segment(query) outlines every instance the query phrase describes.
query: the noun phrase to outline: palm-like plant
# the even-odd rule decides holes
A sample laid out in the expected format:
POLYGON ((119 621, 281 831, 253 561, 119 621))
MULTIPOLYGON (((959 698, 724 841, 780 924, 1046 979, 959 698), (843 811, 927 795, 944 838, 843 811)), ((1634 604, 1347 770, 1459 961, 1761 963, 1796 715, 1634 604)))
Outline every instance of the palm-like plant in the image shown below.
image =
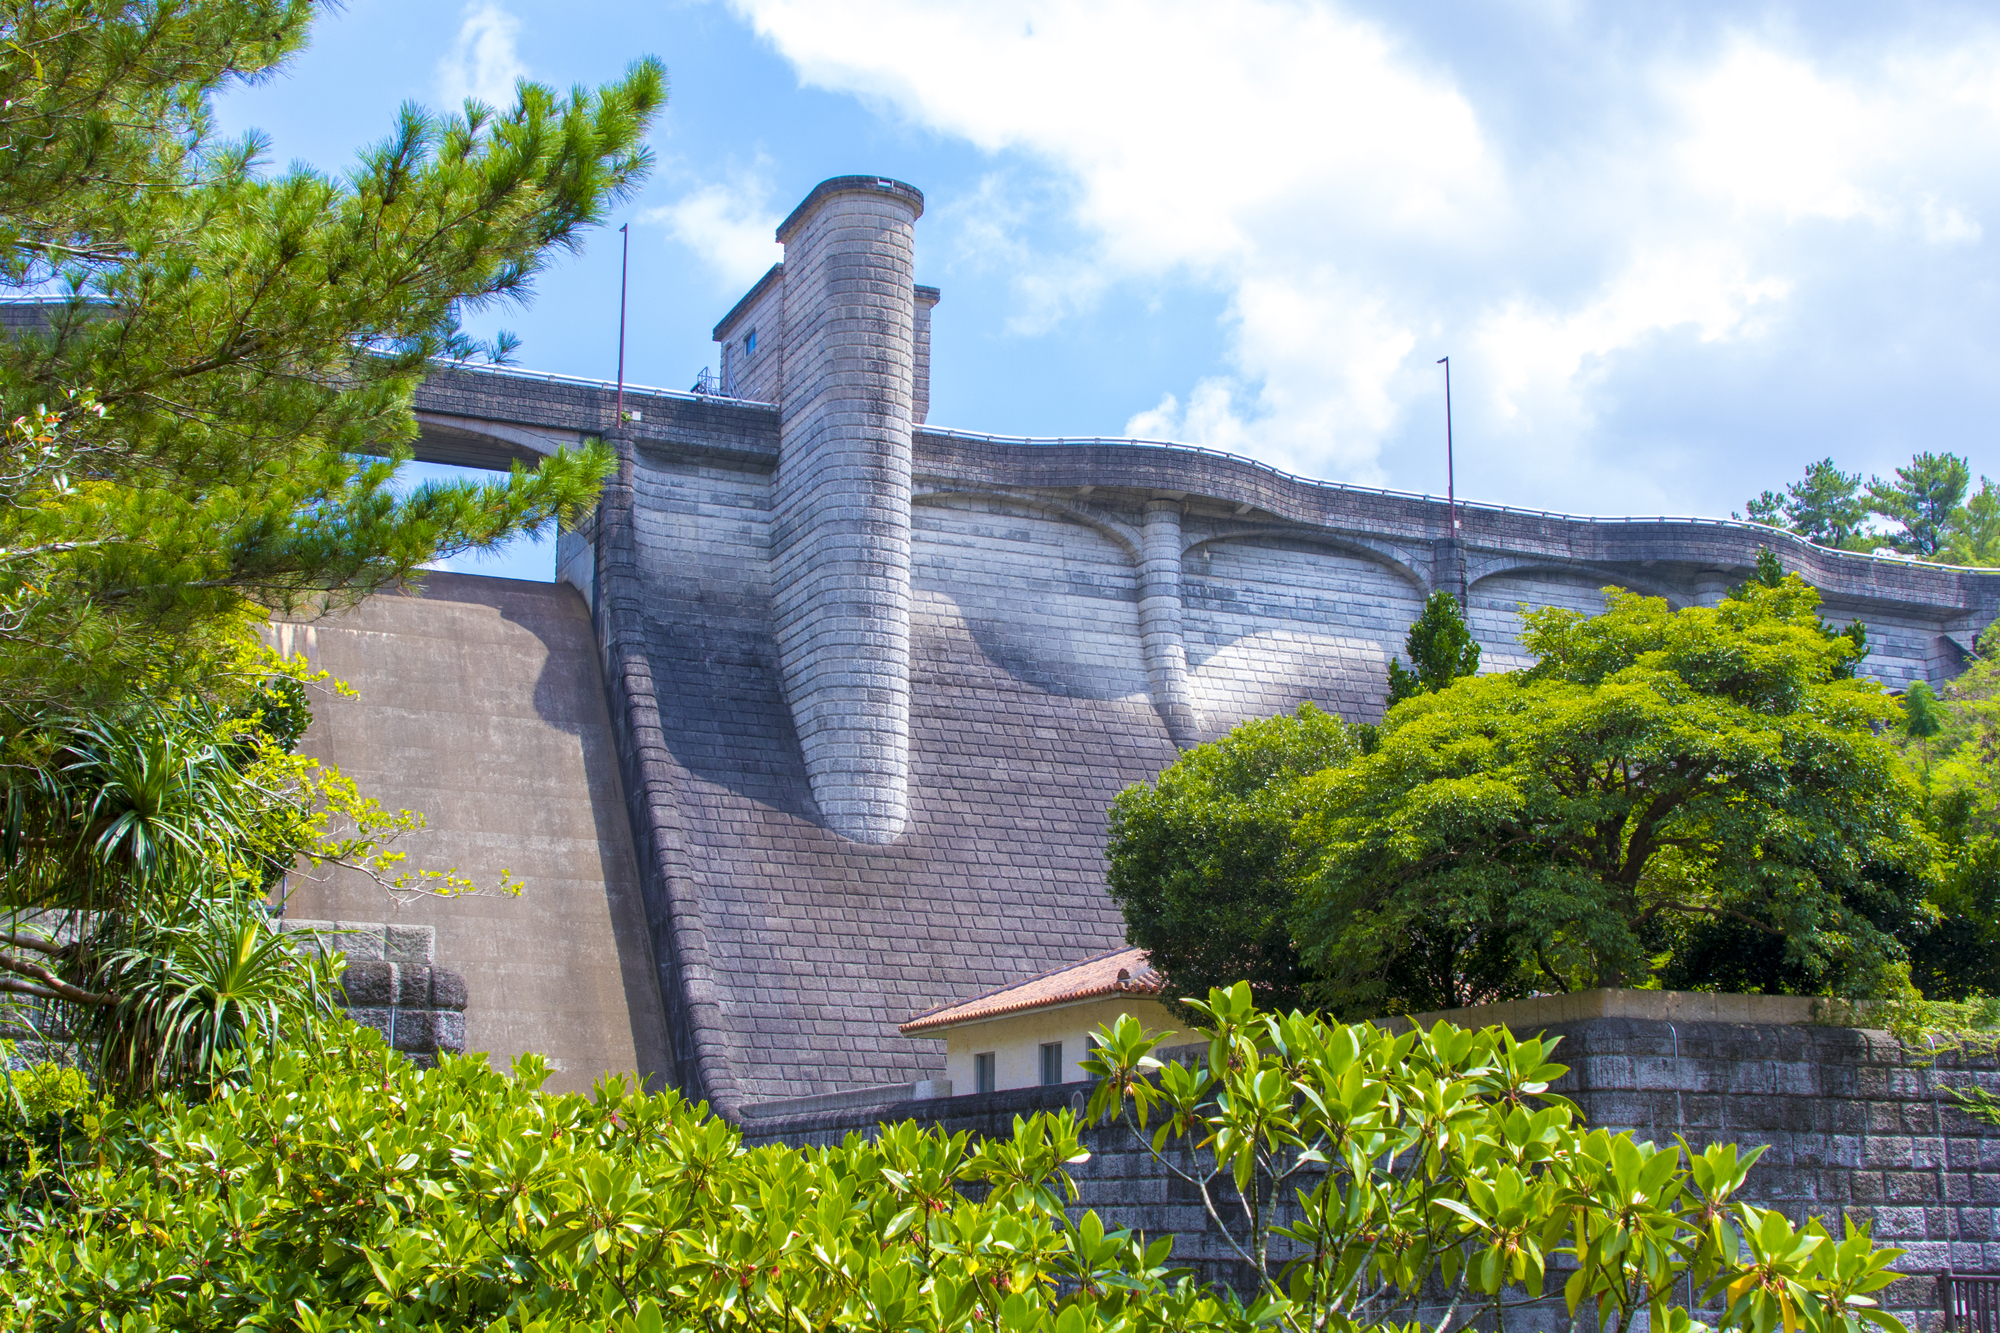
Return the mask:
POLYGON ((324 964, 294 953, 269 927, 262 897, 300 850, 286 797, 260 780, 258 761, 271 741, 283 746, 296 733, 274 736, 201 700, 183 699, 116 719, 90 718, 60 728, 45 724, 0 739, 19 761, 0 770, 5 806, 0 856, 0 990, 57 1008, 55 1026, 91 1043, 108 1090, 144 1094, 166 1086, 206 1087, 252 1040, 273 1038, 282 1022, 308 1022, 330 1004, 324 964))
POLYGON ((194 910, 178 918, 141 920, 127 941, 104 952, 98 974, 100 990, 119 996, 118 1003, 92 1011, 101 1078, 107 1091, 142 1097, 167 1087, 203 1092, 230 1074, 238 1055, 254 1046, 274 1047, 281 1033, 296 1039, 333 1008, 333 982, 341 961, 306 947, 299 932, 281 935, 271 927, 262 901, 240 897, 215 899, 193 898, 194 910))

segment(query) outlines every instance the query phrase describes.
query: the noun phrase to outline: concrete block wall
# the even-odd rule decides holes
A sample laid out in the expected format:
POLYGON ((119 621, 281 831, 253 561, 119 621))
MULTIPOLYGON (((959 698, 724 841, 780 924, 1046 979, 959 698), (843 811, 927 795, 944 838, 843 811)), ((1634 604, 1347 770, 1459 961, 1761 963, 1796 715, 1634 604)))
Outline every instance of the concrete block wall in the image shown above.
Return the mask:
POLYGON ((310 931, 318 947, 345 954, 346 966, 341 976, 340 1002, 350 1018, 381 1033, 391 1046, 422 1067, 432 1067, 441 1053, 463 1054, 466 1048, 465 1012, 470 998, 464 977, 455 970, 436 966, 436 932, 433 926, 382 922, 358 922, 280 918, 281 928, 288 932, 310 931))
MULTIPOLYGON (((1680 1134, 1697 1150, 1715 1141, 1766 1147, 1742 1197, 1800 1220, 1817 1214, 1838 1232, 1843 1215, 1870 1224, 1878 1241, 1907 1250, 1897 1269, 1910 1275, 1884 1292, 1884 1304, 1926 1333, 1941 1326, 1938 1273, 2000 1273, 2000 1129, 1957 1111, 1943 1089, 1963 1085, 2000 1091, 2000 1065, 1989 1059, 1926 1066, 1883 1033, 1831 1027, 1606 1018, 1551 1025, 1544 1030, 1563 1039, 1555 1057, 1571 1069, 1552 1089, 1576 1102, 1586 1123, 1666 1145, 1680 1134)), ((1115 1124, 1087 1131, 1092 1158, 1077 1169, 1081 1209, 1094 1209, 1109 1222, 1175 1237, 1174 1259, 1210 1281, 1243 1282, 1243 1273, 1191 1188, 1172 1178, 1127 1129, 1115 1124)), ((1083 1083, 746 1121, 747 1143, 832 1144, 887 1120, 913 1120, 986 1136, 1007 1136, 1015 1115, 1085 1107, 1091 1085, 1083 1083)), ((1521 1330, 1549 1327, 1550 1310, 1515 1311, 1521 1330)))
POLYGON ((784 264, 778 263, 763 276, 714 329, 713 338, 719 345, 720 369, 734 398, 772 404, 780 402, 783 396, 784 300, 784 264))

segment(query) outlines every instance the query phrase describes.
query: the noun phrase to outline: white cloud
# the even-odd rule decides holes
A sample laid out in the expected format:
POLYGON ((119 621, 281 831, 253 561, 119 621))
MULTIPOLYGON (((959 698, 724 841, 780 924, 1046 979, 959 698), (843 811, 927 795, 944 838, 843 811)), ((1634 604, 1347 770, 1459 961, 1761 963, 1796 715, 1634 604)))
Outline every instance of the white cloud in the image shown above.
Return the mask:
POLYGON ((1777 335, 1805 295, 1875 266, 1898 246, 1967 251, 1983 239, 1982 212, 1996 201, 1985 164, 2000 146, 2000 33, 1979 28, 1817 48, 1786 32, 1661 17, 1651 39, 1569 3, 1513 7, 1521 48, 1555 50, 1547 67, 1504 71, 1492 54, 1444 51, 1324 0, 731 0, 809 85, 852 94, 901 119, 1005 157, 976 193, 933 205, 968 250, 1012 266, 1013 332, 1045 333, 1118 281, 1196 280, 1227 293, 1226 362, 1133 417, 1127 429, 1245 452, 1296 470, 1372 482, 1395 479, 1391 448, 1437 398, 1435 356, 1475 361, 1459 413, 1490 433, 1535 440, 1516 473, 1548 503, 1572 502, 1640 465, 1602 444, 1612 372, 1668 344, 1750 349, 1777 335), (1060 228, 1009 200, 1038 166, 1049 178, 1026 187, 1062 200, 1060 228))
POLYGON ((771 207, 771 184, 759 172, 739 172, 726 181, 698 187, 671 204, 645 211, 641 221, 663 224, 675 239, 692 250, 710 270, 719 289, 740 289, 752 283, 782 257, 782 247, 775 241, 775 230, 783 216, 771 207))
POLYGON ((1568 443, 1594 422, 1587 402, 1579 395, 1613 354, 1637 346, 1652 335, 1688 329, 1703 343, 1729 340, 1754 332, 1754 318, 1762 306, 1785 299, 1791 286, 1780 278, 1754 276, 1741 256, 1720 245, 1707 250, 1645 252, 1598 289, 1587 304, 1556 309, 1516 300, 1488 311, 1474 328, 1471 347, 1484 370, 1485 389, 1498 422, 1516 435, 1531 435, 1546 448, 1568 443))
POLYGON ((448 106, 458 106, 471 97, 492 106, 505 107, 514 103, 516 81, 528 76, 528 69, 518 56, 516 44, 521 22, 493 0, 477 0, 467 5, 453 48, 436 66, 436 83, 439 99, 448 106))

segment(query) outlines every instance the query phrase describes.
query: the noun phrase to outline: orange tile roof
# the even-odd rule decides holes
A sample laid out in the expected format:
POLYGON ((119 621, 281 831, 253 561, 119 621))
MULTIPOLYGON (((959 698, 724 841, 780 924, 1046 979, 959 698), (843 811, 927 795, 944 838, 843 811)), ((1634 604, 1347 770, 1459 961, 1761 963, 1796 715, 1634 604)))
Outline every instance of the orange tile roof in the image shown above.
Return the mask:
POLYGON ((970 999, 947 1004, 920 1014, 898 1027, 904 1035, 914 1035, 963 1023, 1116 994, 1155 996, 1162 990, 1163 978, 1150 965, 1145 951, 1134 947, 1109 952, 970 999))

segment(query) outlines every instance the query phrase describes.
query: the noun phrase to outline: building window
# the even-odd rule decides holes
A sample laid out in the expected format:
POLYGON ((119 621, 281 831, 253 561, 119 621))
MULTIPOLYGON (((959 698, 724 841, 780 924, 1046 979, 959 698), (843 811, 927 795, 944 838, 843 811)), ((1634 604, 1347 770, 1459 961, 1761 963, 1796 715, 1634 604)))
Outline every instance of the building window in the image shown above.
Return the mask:
POLYGON ((746 335, 744 343, 746 357, 754 354, 757 343, 757 330, 753 327, 746 335))
POLYGON ((1041 1044, 1040 1049, 1040 1066, 1041 1082, 1045 1087, 1063 1083, 1063 1044, 1059 1042, 1041 1044))
POLYGON ((997 1090, 996 1055, 992 1052, 975 1054, 975 1091, 981 1093, 989 1093, 997 1090))

